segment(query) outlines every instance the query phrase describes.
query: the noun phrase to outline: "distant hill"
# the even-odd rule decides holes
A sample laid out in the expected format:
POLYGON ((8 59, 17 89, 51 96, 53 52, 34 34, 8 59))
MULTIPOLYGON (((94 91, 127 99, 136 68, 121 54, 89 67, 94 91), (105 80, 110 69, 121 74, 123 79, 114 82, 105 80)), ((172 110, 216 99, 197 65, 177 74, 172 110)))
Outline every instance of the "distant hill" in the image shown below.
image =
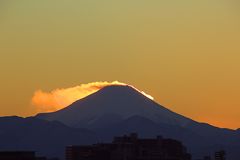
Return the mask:
POLYGON ((64 157, 65 146, 75 144, 91 144, 97 141, 97 138, 94 133, 86 129, 81 129, 71 128, 66 126, 59 122, 50 122, 34 118, 9 117, 0 117, 0 151, 11 150, 22 150, 37 151, 38 154, 50 157, 58 156, 60 157, 64 157))

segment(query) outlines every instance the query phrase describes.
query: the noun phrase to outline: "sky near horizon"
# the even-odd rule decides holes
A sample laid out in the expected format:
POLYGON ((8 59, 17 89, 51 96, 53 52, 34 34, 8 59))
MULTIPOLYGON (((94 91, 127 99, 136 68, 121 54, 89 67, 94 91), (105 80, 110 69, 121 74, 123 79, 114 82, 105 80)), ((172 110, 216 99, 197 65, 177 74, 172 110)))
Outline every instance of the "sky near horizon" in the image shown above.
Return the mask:
POLYGON ((203 0, 199 1, 187 0, 124 0, 120 1, 108 0, 90 0, 86 1, 78 0, 43 0, 39 1, 33 0, 0 0, 0 71, 1 75, 0 86, 0 116, 16 115, 23 116, 35 115, 38 111, 30 102, 34 94, 39 89, 48 92, 60 88, 67 88, 98 81, 118 81, 130 84, 143 91, 153 96, 155 100, 173 111, 202 122, 206 122, 221 127, 240 128, 240 21, 239 2, 232 0, 203 0))

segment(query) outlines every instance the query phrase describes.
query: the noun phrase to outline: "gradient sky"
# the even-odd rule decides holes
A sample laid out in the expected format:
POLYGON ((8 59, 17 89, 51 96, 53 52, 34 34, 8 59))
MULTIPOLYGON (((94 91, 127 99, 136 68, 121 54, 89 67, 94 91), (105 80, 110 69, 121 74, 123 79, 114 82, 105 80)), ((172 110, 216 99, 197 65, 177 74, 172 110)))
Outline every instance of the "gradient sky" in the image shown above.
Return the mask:
POLYGON ((39 0, 0 0, 0 7, 0 116, 13 115, 27 116, 36 114, 37 110, 31 104, 31 99, 35 91, 39 89, 50 91, 57 88, 65 88, 96 81, 118 81, 128 83, 152 95, 156 101, 174 111, 199 121, 206 122, 222 127, 240 128, 240 14, 238 1, 232 0, 202 0, 198 1, 190 0, 123 0, 119 1, 111 0, 39 0))

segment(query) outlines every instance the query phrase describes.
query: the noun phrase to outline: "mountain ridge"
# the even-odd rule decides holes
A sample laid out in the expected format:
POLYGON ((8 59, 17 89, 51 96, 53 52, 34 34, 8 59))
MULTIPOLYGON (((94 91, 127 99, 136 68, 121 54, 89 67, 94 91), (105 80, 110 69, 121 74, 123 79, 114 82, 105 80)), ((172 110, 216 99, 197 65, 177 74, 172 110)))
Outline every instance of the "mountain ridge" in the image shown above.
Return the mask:
POLYGON ((16 151, 20 150, 20 151, 24 150, 29 151, 36 151, 38 155, 50 157, 59 157, 63 158, 64 154, 65 146, 69 145, 86 144, 91 144, 96 142, 98 138, 95 133, 87 129, 76 128, 72 128, 61 123, 57 121, 51 122, 31 117, 24 118, 16 116, 8 116, 6 117, 0 117, 0 150, 3 151, 12 151, 10 150, 16 151))
POLYGON ((50 121, 55 120, 59 121, 69 126, 77 128, 80 127, 89 129, 95 131, 102 141, 107 141, 117 135, 125 134, 133 132, 139 132, 139 134, 147 136, 160 135, 171 138, 174 138, 183 142, 190 148, 192 154, 196 157, 202 155, 208 155, 219 149, 225 148, 233 160, 239 154, 233 150, 240 147, 240 133, 234 130, 215 127, 206 123, 200 123, 170 110, 150 99, 137 90, 129 86, 107 86, 97 92, 77 101, 65 108, 56 112, 36 115, 37 118, 48 120, 50 121), (236 146, 232 148, 228 146, 236 146))
POLYGON ((143 117, 147 117, 152 120, 156 122, 161 121, 165 121, 165 123, 175 124, 178 120, 183 126, 187 123, 193 120, 176 113, 160 105, 154 101, 148 98, 144 95, 135 89, 130 86, 123 86, 115 85, 113 86, 109 86, 105 87, 97 92, 75 102, 69 106, 61 110, 51 113, 38 114, 36 117, 48 120, 57 120, 62 122, 67 125, 69 125, 73 127, 80 126, 84 123, 86 124, 89 120, 96 119, 102 115, 107 114, 112 114, 119 115, 123 120, 134 115, 142 115, 143 117), (87 120, 83 120, 85 116, 87 120), (76 123, 76 119, 77 120, 79 124, 76 123), (84 121, 81 124, 81 120, 84 121))
POLYGON ((220 149, 226 149, 229 160, 237 160, 240 155, 240 134, 239 130, 234 130, 215 127, 205 123, 201 123, 176 113, 160 105, 147 97, 137 90, 129 86, 108 86, 84 98, 77 101, 65 108, 56 112, 39 114, 33 117, 26 118, 14 117, 0 118, 0 135, 4 135, 0 141, 4 142, 0 147, 2 149, 7 146, 13 149, 17 145, 23 149, 29 149, 30 147, 41 153, 48 155, 56 155, 63 156, 65 145, 80 145, 88 143, 95 143, 111 141, 113 137, 133 132, 137 132, 140 136, 147 137, 154 137, 161 135, 166 138, 170 138, 179 140, 185 144, 194 158, 202 158, 202 156, 211 154, 220 149), (56 152, 54 147, 59 148, 56 152), (49 146, 50 141, 53 144, 49 146))

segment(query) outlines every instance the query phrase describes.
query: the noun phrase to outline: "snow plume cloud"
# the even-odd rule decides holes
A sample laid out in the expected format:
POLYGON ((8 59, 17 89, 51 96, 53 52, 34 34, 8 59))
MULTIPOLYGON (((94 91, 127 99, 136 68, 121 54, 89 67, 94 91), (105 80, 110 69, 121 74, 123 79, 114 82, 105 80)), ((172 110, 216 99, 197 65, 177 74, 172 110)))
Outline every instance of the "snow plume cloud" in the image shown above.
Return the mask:
POLYGON ((96 92, 104 87, 114 85, 127 85, 127 84, 116 81, 112 82, 95 82, 86 84, 82 84, 78 86, 67 88, 56 89, 50 92, 45 92, 41 90, 37 90, 34 94, 31 101, 32 105, 35 106, 38 112, 51 112, 56 111, 65 107, 66 107, 74 102, 91 94, 95 92, 96 92))

